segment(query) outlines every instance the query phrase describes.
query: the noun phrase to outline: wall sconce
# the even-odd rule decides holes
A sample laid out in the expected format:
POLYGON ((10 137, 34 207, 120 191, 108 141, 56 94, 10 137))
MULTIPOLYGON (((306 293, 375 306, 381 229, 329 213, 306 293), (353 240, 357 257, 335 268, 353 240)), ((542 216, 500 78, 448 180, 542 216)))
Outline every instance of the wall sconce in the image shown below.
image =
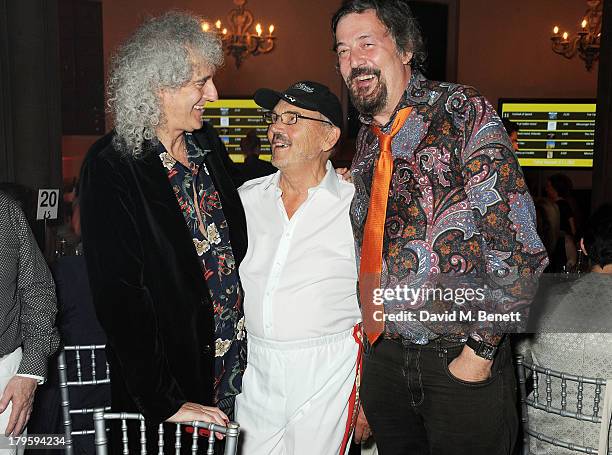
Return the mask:
POLYGON ((599 59, 603 2, 602 0, 587 0, 588 8, 581 23, 581 30, 577 32, 576 36, 570 38, 566 30, 561 36, 559 27, 556 24, 553 29, 552 42, 552 51, 571 60, 577 53, 581 59, 584 60, 587 71, 591 71, 594 62, 599 59))
MULTIPOLYGON (((225 53, 234 57, 237 70, 246 58, 251 55, 254 56, 267 53, 273 50, 276 38, 273 34, 275 26, 271 24, 267 30, 268 34, 264 34, 261 24, 257 23, 253 34, 251 27, 254 21, 252 12, 245 7, 247 0, 233 0, 237 8, 232 9, 228 15, 228 19, 230 26, 230 30, 222 25, 221 20, 217 20, 214 26, 214 30, 219 36, 222 42, 225 53)), ((201 28, 205 31, 210 31, 211 27, 209 23, 203 22, 201 28)))

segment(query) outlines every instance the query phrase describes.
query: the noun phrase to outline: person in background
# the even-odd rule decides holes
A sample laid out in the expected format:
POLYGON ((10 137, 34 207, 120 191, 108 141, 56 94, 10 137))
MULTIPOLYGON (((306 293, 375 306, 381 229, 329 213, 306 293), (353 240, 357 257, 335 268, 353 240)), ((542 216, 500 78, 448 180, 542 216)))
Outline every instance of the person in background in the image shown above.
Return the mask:
POLYGON ((577 226, 575 213, 570 202, 571 193, 573 186, 571 179, 565 174, 558 173, 550 176, 546 182, 545 190, 549 200, 556 204, 559 210, 560 229, 564 237, 566 260, 564 271, 573 271, 577 263, 578 253, 576 243, 577 226))
POLYGON ((519 152, 519 147, 518 136, 519 128, 516 123, 505 118, 501 120, 510 140, 513 148, 515 152, 519 152))
POLYGON ((560 229, 560 218, 558 206, 547 198, 536 198, 535 203, 537 226, 537 232, 545 247, 549 258, 549 264, 545 270, 546 273, 560 273, 564 272, 567 262, 566 243, 566 237, 560 229))
POLYGON ((43 256, 46 252, 43 250, 45 247, 45 234, 42 223, 36 223, 36 214, 37 210, 36 203, 36 192, 32 189, 24 185, 12 182, 2 182, 0 185, 0 191, 2 191, 16 202, 17 202, 24 213, 30 227, 39 247, 43 253, 43 256))
POLYGON ((450 282, 449 290, 481 292, 482 298, 472 299, 467 307, 503 318, 513 312, 521 322, 526 317, 538 277, 547 264, 546 251, 536 233, 534 207, 507 133, 491 104, 473 88, 457 84, 429 81, 421 72, 424 56, 422 36, 407 0, 345 0, 331 21, 340 72, 362 122, 352 169, 355 193, 350 212, 359 266, 359 294, 363 319, 365 351, 361 398, 380 454, 505 455, 512 453, 518 427, 515 377, 507 332, 519 329, 521 324, 504 324, 474 319, 457 324, 444 320, 444 314, 465 310, 466 300, 408 297, 400 291, 421 291, 450 282))
MULTIPOLYGON (((612 344, 612 204, 608 203, 600 207, 588 220, 580 246, 590 263, 590 273, 583 274, 577 280, 556 285, 550 288, 540 315, 534 327, 534 334, 521 341, 517 349, 531 363, 576 376, 596 377, 608 380, 601 404, 602 424, 586 422, 560 416, 529 407, 530 427, 549 436, 579 445, 594 448, 597 454, 607 454, 610 446, 610 425, 612 421, 612 355, 610 348, 612 344)), ((553 402, 558 407, 563 398, 567 400, 567 409, 576 409, 576 398, 574 388, 569 386, 564 398, 559 378, 554 378, 550 387, 554 391, 553 402)), ((549 445, 531 436, 531 453, 535 455, 569 455, 576 452, 549 445)), ((588 399, 585 389, 585 408, 588 399)), ((543 389, 545 385, 541 383, 539 388, 543 389)))
MULTIPOLYGON (((76 194, 71 201, 72 210, 69 227, 75 248, 66 250, 64 255, 57 257, 52 265, 52 273, 55 282, 58 306, 57 325, 64 346, 85 346, 106 344, 106 336, 96 317, 89 284, 85 259, 79 247, 81 239, 79 198, 76 194)), ((63 419, 60 406, 61 400, 56 354, 51 360, 48 381, 37 389, 29 429, 34 434, 58 434, 64 432, 63 419)), ((90 409, 110 406, 110 384, 99 384, 70 388, 70 409, 90 409)), ((73 445, 75 453, 95 455, 94 435, 80 435, 73 438, 73 445)), ((71 416, 73 430, 86 429, 91 428, 91 414, 75 414, 71 416)), ((77 378, 77 368, 74 354, 67 353, 66 357, 68 378, 77 378)), ((106 354, 98 351, 96 355, 96 369, 101 378, 106 372, 106 354)), ((91 372, 91 360, 89 355, 81 357, 81 370, 91 372)), ((53 449, 41 450, 37 449, 34 455, 43 455, 57 453, 53 449)))
MULTIPOLYGON (((202 421, 225 425, 232 416, 235 397, 240 391, 246 360, 246 339, 243 327, 243 293, 237 270, 247 248, 245 213, 229 171, 234 168, 213 128, 202 120, 202 112, 207 102, 219 99, 213 78, 223 61, 222 44, 214 33, 201 30, 202 18, 185 12, 172 11, 144 22, 114 55, 109 73, 108 97, 115 128, 92 146, 82 166, 80 192, 83 245, 96 314, 106 334, 113 410, 142 413, 148 422, 148 451, 157 452, 157 427, 162 422, 202 421)), ((166 428, 166 450, 174 452, 173 427, 166 428)), ((117 426, 110 431, 115 449, 120 451, 121 435, 117 426)), ((130 437, 133 451, 140 451, 138 437, 130 437)), ((189 435, 184 434, 184 450, 190 450, 189 435)))
POLYGON ((559 214, 558 206, 546 198, 537 198, 534 202, 536 211, 537 229, 538 234, 546 249, 549 258, 553 257, 561 236, 559 214))
MULTIPOLYGON (((59 345, 59 336, 54 322, 57 310, 54 282, 40 250, 37 245, 20 205, 4 193, 0 191, 0 434, 4 436, 19 436, 24 430, 29 420, 36 388, 46 380, 48 361, 59 345)), ((11 449, 0 450, 2 454, 16 453, 11 449)))
POLYGON ((571 180, 566 174, 557 173, 549 177, 546 182, 545 190, 549 199, 559 207, 560 217, 560 230, 573 237, 576 237, 577 229, 574 212, 569 202, 573 185, 571 180))
POLYGON ((74 191, 69 198, 64 197, 64 204, 70 205, 70 210, 65 210, 65 216, 66 222, 62 225, 58 227, 55 237, 55 259, 64 256, 71 256, 82 255, 81 231, 80 226, 80 206, 78 197, 74 191))
POLYGON ((36 215, 36 207, 35 192, 31 189, 21 184, 10 182, 0 182, 0 191, 2 191, 12 199, 17 202, 24 213, 30 225, 30 229, 34 229, 32 225, 36 215))
POLYGON ((270 162, 260 159, 259 155, 261 151, 261 139, 258 137, 255 129, 251 129, 244 138, 241 139, 241 150, 245 157, 244 163, 240 168, 241 173, 242 171, 244 181, 246 181, 275 173, 276 169, 270 162))

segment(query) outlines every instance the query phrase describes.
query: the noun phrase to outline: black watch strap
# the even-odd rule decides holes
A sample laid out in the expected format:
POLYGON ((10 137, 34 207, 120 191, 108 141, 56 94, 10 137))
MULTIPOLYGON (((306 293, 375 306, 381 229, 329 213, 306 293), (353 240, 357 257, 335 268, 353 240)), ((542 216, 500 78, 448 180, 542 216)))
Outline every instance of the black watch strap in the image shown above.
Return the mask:
POLYGON ((488 360, 493 360, 497 352, 498 347, 476 339, 470 336, 467 340, 466 343, 467 346, 474 350, 475 354, 478 356, 488 360))

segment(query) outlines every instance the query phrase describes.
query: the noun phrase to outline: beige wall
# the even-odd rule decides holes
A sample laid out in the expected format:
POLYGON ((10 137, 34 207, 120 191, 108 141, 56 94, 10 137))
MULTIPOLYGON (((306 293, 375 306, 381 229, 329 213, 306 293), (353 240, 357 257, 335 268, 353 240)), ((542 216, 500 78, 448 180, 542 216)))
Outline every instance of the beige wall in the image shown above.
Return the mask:
POLYGON ((568 60, 552 52, 550 38, 554 24, 574 35, 586 9, 585 0, 461 0, 460 7, 458 74, 459 81, 476 87, 495 104, 500 97, 554 97, 595 98, 597 89, 597 65, 590 73, 586 71, 583 62, 578 57, 568 60))
MULTIPOLYGON (((585 0, 460 0, 460 9, 458 47, 458 81, 476 87, 496 104, 498 97, 596 97, 597 67, 589 74, 582 63, 577 57, 568 61, 550 50, 550 37, 552 26, 558 24, 571 33, 575 31, 586 8, 585 0)), ((298 79, 316 79, 328 85, 340 96, 342 82, 334 69, 335 61, 331 48, 330 18, 341 0, 312 0, 304 1, 272 0, 250 0, 247 5, 254 15, 266 25, 272 22, 276 25, 277 47, 272 53, 250 58, 237 71, 232 58, 228 58, 225 67, 218 73, 216 80, 221 96, 239 96, 252 94, 255 89, 264 86, 283 88, 298 79)), ((234 5, 230 0, 132 0, 128 2, 117 0, 103 0, 104 40, 105 60, 118 44, 148 15, 157 14, 170 8, 186 9, 211 18, 224 20, 225 16, 234 5)))
MULTIPOLYGON (((217 75, 215 79, 220 95, 228 97, 249 96, 258 88, 265 86, 280 89, 299 79, 313 79, 324 83, 339 95, 342 82, 334 67, 335 61, 331 48, 330 19, 333 13, 340 4, 340 0, 306 0, 302 1, 250 0, 246 6, 253 12, 256 21, 261 21, 265 28, 271 23, 275 24, 276 29, 274 33, 278 38, 275 50, 270 53, 247 59, 237 71, 232 57, 227 57, 225 66, 217 75)), ((105 59, 108 60, 109 53, 148 15, 157 14, 170 8, 185 9, 205 16, 213 20, 220 19, 227 25, 226 15, 235 6, 231 0, 132 0, 128 2, 116 0, 103 0, 104 42, 105 59)))
MULTIPOLYGON (((460 0, 460 17, 458 51, 458 81, 477 87, 497 108, 498 98, 508 97, 523 98, 595 98, 597 94, 597 63, 591 72, 587 72, 582 61, 577 56, 570 60, 552 52, 550 37, 554 25, 559 25, 562 30, 574 35, 586 9, 586 2, 582 0, 460 0)), ((562 171, 572 179, 575 189, 590 189, 592 174, 590 169, 562 171)), ((542 179, 560 170, 544 170, 542 179)), ((527 171, 533 174, 534 169, 527 171)))
MULTIPOLYGON (((553 24, 558 24, 565 30, 574 33, 586 8, 585 0, 460 0, 458 48, 458 81, 478 88, 496 106, 499 97, 596 97, 597 67, 589 74, 578 57, 568 61, 550 50, 550 36, 553 24)), ((335 69, 335 58, 331 48, 330 18, 341 0, 249 0, 247 6, 266 27, 271 21, 276 25, 277 47, 272 53, 247 59, 239 71, 235 68, 233 58, 227 58, 226 65, 215 77, 221 97, 250 96, 258 87, 284 88, 297 79, 313 79, 325 83, 341 97, 342 82, 335 69)), ((103 0, 103 27, 105 62, 107 63, 111 53, 147 16, 154 15, 171 8, 186 9, 215 20, 219 18, 226 21, 225 16, 234 5, 231 0, 103 0)), ((70 163, 74 164, 79 161, 71 158, 70 163)))
POLYGON ((63 180, 66 182, 72 182, 73 178, 78 177, 84 156, 87 151, 100 136, 64 135, 62 138, 62 170, 63 180))

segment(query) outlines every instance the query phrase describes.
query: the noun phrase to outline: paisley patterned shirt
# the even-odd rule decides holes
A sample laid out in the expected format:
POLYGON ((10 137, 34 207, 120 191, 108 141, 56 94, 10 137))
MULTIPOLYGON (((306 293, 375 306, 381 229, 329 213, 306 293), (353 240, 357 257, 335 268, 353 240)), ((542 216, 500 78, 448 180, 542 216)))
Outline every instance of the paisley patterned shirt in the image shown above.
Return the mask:
POLYGON ((239 279, 230 242, 229 230, 219 196, 204 162, 204 157, 207 151, 201 149, 190 134, 186 134, 187 151, 190 169, 177 161, 160 145, 160 157, 192 237, 194 246, 201 261, 203 273, 210 293, 214 312, 216 345, 215 356, 215 377, 214 388, 216 405, 225 411, 231 413, 234 398, 241 390, 242 377, 246 363, 246 338, 244 329, 243 292, 239 279))
MULTIPOLYGON (((479 334, 487 343, 498 344, 502 333, 516 330, 516 319, 524 323, 537 285, 537 278, 547 264, 545 249, 536 232, 535 211, 519 165, 501 121, 490 104, 473 88, 457 84, 429 81, 422 74, 415 72, 395 112, 404 107, 413 106, 408 119, 392 141, 393 171, 389 194, 384 236, 381 288, 402 290, 384 301, 385 314, 414 312, 414 320, 394 321, 386 319, 384 337, 400 337, 422 345, 438 337, 466 339, 468 334, 479 334), (467 310, 476 318, 481 310, 488 315, 514 315, 508 323, 498 320, 433 320, 427 315, 453 315, 467 310), (462 289, 472 288, 471 301, 454 297, 462 289), (433 288, 445 291, 435 294, 416 291, 433 288), (417 293, 407 294, 402 289, 414 289, 417 293)), ((361 116, 362 126, 357 139, 357 151, 352 164, 352 173, 356 191, 350 211, 355 239, 358 265, 369 201, 374 167, 379 155, 378 140, 371 128, 372 118, 361 116)), ((388 132, 396 114, 382 130, 388 132)))

